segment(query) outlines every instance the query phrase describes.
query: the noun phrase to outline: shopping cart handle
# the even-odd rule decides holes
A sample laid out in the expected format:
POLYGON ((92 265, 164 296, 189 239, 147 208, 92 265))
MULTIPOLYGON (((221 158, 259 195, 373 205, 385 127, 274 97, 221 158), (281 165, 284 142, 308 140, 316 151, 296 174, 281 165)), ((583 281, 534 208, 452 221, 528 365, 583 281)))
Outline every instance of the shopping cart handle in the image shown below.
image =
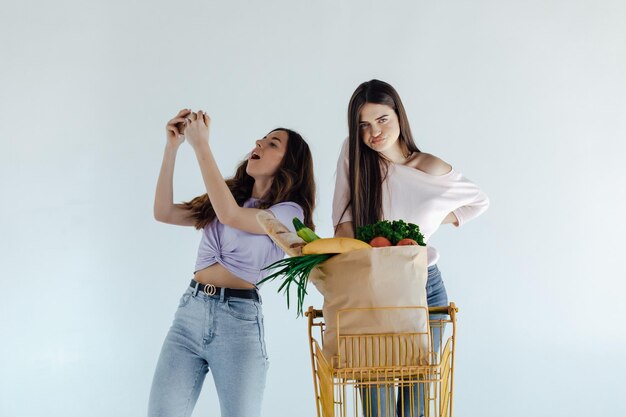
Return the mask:
POLYGON ((430 307, 428 308, 429 314, 429 315, 438 314, 450 314, 450 310, 451 308, 455 310, 455 312, 458 312, 458 308, 455 307, 453 303, 449 306, 436 306, 430 307))
MULTIPOLYGON (((451 308, 455 313, 459 311, 455 304, 451 302, 449 306, 436 306, 428 308, 430 314, 450 314, 451 308)), ((304 313, 306 317, 310 317, 314 319, 323 317, 323 311, 318 309, 314 309, 311 305, 308 310, 304 313)))
POLYGON ((310 317, 314 319, 319 317, 323 317, 323 312, 322 310, 314 309, 311 305, 305 313, 305 317, 310 317))

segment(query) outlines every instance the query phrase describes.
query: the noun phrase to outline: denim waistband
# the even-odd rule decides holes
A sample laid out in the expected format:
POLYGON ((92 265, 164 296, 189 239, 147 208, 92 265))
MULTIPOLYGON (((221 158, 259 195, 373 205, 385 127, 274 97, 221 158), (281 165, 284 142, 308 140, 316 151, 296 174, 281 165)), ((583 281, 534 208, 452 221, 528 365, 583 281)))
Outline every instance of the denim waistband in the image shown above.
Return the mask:
POLYGON ((260 293, 257 289, 242 290, 225 288, 218 287, 214 287, 216 291, 214 293, 206 292, 200 289, 202 285, 193 280, 192 280, 190 285, 185 292, 190 292, 192 296, 223 301, 224 301, 230 298, 236 298, 249 299, 262 304, 262 299, 260 293))

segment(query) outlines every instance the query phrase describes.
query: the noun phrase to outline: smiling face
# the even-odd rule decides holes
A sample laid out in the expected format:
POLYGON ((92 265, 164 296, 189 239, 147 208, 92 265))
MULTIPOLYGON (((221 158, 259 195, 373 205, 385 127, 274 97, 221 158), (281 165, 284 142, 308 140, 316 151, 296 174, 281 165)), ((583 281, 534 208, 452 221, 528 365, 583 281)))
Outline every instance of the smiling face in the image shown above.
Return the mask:
POLYGON ((364 144, 376 152, 384 152, 399 146, 400 127, 398 118, 393 108, 383 104, 378 104, 366 102, 362 107, 359 114, 359 131, 360 137, 364 144))
POLYGON ((280 166, 287 150, 287 144, 289 136, 287 132, 280 130, 276 130, 271 132, 263 138, 256 141, 256 146, 251 152, 248 162, 246 171, 248 175, 252 176, 255 180, 264 177, 273 177, 280 166))

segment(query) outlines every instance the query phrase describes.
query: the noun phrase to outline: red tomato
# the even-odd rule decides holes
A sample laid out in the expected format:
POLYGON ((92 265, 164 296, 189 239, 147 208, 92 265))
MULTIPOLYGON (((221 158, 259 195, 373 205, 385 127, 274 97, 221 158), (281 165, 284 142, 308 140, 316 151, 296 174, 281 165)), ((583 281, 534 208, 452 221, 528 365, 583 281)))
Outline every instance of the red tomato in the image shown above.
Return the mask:
POLYGON ((373 247, 385 247, 392 246, 391 242, 386 238, 382 236, 379 236, 374 238, 368 243, 373 247))
POLYGON ((400 240, 397 244, 397 246, 414 245, 418 245, 418 244, 415 240, 407 238, 400 240))

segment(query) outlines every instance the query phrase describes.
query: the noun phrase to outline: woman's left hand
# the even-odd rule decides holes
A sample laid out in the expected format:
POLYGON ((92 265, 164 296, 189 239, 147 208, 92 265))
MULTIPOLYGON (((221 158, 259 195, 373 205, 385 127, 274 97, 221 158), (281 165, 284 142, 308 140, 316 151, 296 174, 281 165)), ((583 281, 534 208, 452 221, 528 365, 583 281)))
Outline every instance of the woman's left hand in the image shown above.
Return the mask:
POLYGON ((194 149, 204 144, 208 144, 209 137, 210 117, 200 109, 197 113, 190 113, 187 117, 187 125, 184 132, 186 138, 189 143, 194 149))

